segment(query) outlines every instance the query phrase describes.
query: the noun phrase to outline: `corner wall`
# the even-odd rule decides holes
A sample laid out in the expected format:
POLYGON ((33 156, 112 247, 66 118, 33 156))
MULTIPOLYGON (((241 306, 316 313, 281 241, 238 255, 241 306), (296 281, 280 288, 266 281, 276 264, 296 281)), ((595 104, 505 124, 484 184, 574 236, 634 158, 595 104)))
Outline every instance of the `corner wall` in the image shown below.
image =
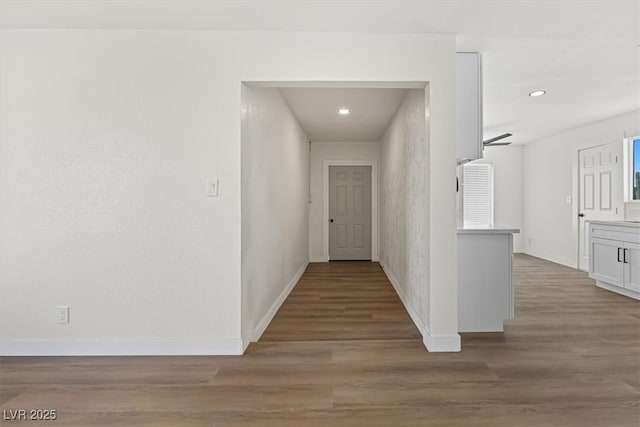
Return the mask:
POLYGON ((622 138, 640 134, 640 110, 597 122, 558 134, 527 145, 524 150, 524 232, 523 241, 525 253, 574 268, 578 266, 578 150, 616 142, 622 143, 622 138), (566 198, 571 197, 571 203, 567 203, 566 198))
POLYGON ((242 85, 242 240, 241 251, 242 255, 243 323, 243 341, 245 346, 251 341, 257 341, 308 265, 309 233, 308 191, 309 187, 309 140, 287 105, 278 89, 242 85))

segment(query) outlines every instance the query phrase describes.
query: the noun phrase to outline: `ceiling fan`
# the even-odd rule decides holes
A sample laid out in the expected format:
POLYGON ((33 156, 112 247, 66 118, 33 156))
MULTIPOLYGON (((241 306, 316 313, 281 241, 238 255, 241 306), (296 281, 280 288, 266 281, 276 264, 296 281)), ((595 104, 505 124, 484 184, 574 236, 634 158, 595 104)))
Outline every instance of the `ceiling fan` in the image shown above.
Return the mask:
POLYGON ((505 133, 498 136, 491 138, 482 142, 485 147, 488 146, 498 146, 509 145, 512 143, 510 142, 496 142, 498 141, 509 137, 513 135, 510 133, 505 133))

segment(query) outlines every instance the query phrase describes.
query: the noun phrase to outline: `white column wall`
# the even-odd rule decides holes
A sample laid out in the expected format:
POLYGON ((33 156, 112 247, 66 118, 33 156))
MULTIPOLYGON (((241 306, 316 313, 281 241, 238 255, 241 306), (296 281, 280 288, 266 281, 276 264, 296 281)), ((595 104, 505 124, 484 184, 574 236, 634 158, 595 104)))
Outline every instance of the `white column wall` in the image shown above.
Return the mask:
POLYGON ((423 335, 425 344, 430 351, 460 351, 460 339, 457 333, 457 283, 455 173, 455 144, 442 144, 432 133, 433 120, 430 102, 431 84, 426 90, 409 90, 384 135, 381 148, 380 233, 380 261, 409 313, 423 335), (434 155, 441 161, 435 162, 434 155))

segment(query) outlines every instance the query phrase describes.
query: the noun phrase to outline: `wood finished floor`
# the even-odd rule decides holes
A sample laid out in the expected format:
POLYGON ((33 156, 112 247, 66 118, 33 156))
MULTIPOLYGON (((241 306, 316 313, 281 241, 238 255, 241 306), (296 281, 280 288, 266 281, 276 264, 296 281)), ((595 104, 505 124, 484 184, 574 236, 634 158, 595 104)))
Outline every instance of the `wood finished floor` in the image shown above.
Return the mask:
POLYGON ((261 341, 315 341, 338 340, 418 339, 421 335, 413 323, 379 264, 365 261, 343 262, 311 263, 298 283, 282 306, 261 338, 261 341))
POLYGON ((463 352, 454 354, 427 353, 410 325, 406 313, 398 313, 396 296, 384 286, 377 265, 353 266, 354 275, 360 274, 364 283, 338 277, 323 268, 350 269, 348 264, 309 266, 316 278, 305 277, 265 334, 265 339, 252 345, 243 357, 0 357, 0 409, 54 408, 59 412, 57 422, 3 422, 9 425, 109 426, 400 426, 640 426, 640 303, 596 288, 584 273, 527 256, 515 256, 516 318, 507 323, 505 334, 463 334, 463 352), (340 280, 354 291, 353 296, 371 298, 370 305, 390 313, 380 318, 365 312, 363 302, 349 301, 349 293, 336 290, 340 280), (383 329, 383 338, 373 339, 369 327, 341 328, 333 319, 341 319, 347 325, 377 321, 383 329), (399 328, 395 337, 383 325, 385 319, 399 328), (304 329, 307 317, 320 326, 304 329), (297 332, 286 341, 282 340, 286 329, 297 332), (367 296, 367 284, 379 290, 367 296), (328 340, 333 333, 349 339, 328 340), (323 304, 333 309, 322 316, 323 304), (336 298, 324 297, 321 287, 336 298), (295 299, 302 307, 290 307, 295 299))

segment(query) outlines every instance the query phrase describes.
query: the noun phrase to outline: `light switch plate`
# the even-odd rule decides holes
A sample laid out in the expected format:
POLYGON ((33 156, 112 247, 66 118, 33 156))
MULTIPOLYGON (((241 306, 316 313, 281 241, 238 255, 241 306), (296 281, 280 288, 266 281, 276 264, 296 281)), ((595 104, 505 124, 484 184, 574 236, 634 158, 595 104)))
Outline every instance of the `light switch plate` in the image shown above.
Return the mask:
POLYGON ((61 324, 68 324, 69 322, 69 306, 59 306, 57 307, 58 319, 58 323, 61 324))
POLYGON ((219 180, 215 179, 217 180, 208 180, 207 182, 206 191, 206 195, 209 197, 218 197, 219 193, 219 180))

